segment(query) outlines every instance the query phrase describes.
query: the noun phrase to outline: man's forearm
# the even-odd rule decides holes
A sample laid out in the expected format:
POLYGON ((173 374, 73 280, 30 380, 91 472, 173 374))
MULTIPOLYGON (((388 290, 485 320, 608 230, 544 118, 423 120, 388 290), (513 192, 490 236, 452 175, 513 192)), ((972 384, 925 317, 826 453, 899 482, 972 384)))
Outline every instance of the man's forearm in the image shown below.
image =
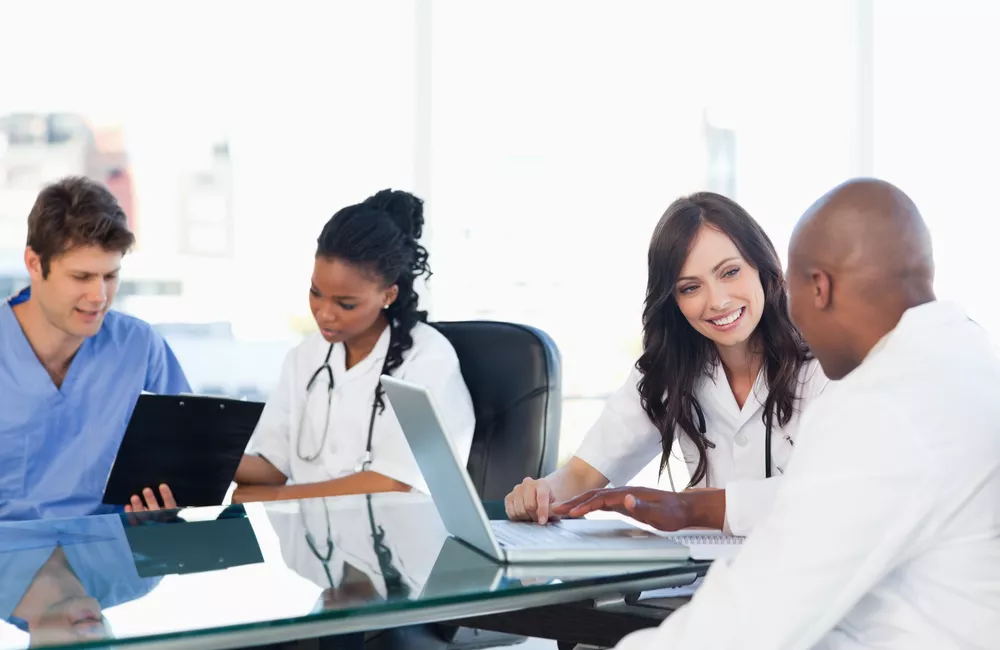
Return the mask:
POLYGON ((708 528, 721 530, 725 527, 726 515, 726 491, 722 489, 707 489, 703 490, 695 490, 678 493, 685 510, 688 523, 686 527, 708 528))

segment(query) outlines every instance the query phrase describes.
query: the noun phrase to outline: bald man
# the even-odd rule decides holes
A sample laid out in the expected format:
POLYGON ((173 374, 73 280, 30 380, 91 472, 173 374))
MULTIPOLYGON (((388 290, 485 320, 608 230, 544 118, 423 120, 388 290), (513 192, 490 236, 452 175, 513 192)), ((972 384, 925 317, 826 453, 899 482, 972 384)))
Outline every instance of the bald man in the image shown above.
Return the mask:
POLYGON ((661 626, 626 636, 618 648, 794 650, 816 647, 829 650, 945 648, 994 649, 1000 641, 1000 364, 991 339, 956 306, 936 301, 932 287, 934 266, 929 232, 914 203, 896 187, 884 182, 865 179, 844 183, 818 200, 799 221, 790 243, 788 279, 792 315, 833 384, 803 414, 795 461, 790 464, 771 514, 755 530, 734 562, 715 564, 690 604, 674 613, 661 626))

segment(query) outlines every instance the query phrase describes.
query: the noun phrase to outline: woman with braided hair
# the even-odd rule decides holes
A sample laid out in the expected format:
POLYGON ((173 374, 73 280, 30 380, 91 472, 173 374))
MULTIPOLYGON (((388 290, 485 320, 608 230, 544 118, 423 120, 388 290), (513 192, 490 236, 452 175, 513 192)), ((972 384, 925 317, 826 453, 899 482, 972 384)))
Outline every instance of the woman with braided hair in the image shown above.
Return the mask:
POLYGON ((476 419, 455 351, 446 338, 426 323, 427 313, 419 309, 415 283, 418 277, 431 275, 427 250, 419 243, 424 224, 422 200, 406 192, 385 189, 358 204, 342 208, 327 223, 319 236, 309 295, 310 307, 320 330, 291 351, 284 362, 278 387, 267 403, 236 476, 235 502, 239 502, 427 489, 397 421, 381 389, 378 377, 386 373, 427 387, 435 399, 456 449, 468 458, 476 419))

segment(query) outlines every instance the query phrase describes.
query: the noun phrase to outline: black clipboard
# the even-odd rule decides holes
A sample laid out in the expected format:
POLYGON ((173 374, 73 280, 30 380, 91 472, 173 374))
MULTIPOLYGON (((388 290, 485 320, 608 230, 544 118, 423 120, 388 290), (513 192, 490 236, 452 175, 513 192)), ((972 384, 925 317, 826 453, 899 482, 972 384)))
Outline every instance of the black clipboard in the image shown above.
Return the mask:
POLYGON ((264 558, 251 523, 241 505, 227 507, 215 520, 187 521, 178 516, 178 511, 166 511, 146 512, 123 515, 126 519, 125 533, 139 577, 153 577, 214 571, 264 562, 264 558))
POLYGON ((157 490, 158 485, 165 483, 170 487, 179 507, 190 507, 220 505, 234 477, 237 468, 263 409, 264 403, 194 395, 163 395, 141 394, 129 422, 105 488, 103 503, 120 506, 128 504, 131 497, 147 487, 157 490))

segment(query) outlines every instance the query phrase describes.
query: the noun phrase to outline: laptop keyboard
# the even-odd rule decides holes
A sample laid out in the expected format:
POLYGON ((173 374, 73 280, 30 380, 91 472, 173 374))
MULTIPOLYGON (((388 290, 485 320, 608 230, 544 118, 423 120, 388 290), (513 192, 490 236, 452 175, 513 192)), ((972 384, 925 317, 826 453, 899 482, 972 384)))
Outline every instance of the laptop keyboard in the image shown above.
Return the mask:
POLYGON ((502 546, 547 546, 556 545, 564 548, 568 546, 588 545, 587 540, 558 526, 551 525, 521 524, 511 524, 507 522, 491 522, 494 534, 502 546))

